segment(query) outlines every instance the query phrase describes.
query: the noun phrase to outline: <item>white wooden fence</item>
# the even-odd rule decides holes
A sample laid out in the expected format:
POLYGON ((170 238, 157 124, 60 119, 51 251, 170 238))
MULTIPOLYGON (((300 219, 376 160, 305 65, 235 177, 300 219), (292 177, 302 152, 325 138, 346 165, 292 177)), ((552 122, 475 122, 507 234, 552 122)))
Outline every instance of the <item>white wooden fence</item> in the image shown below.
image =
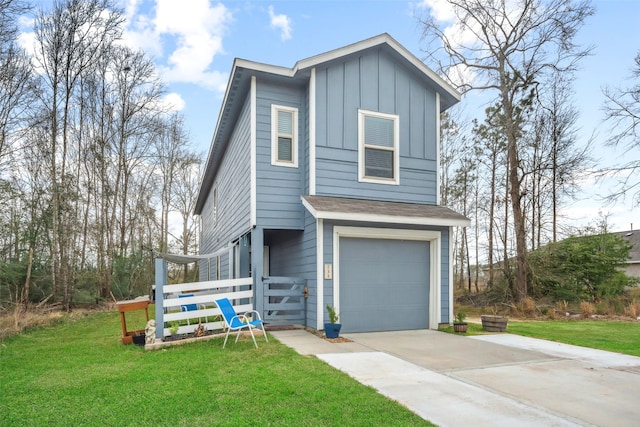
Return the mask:
MULTIPOLYGON (((192 333, 198 325, 199 320, 209 330, 222 329, 225 325, 221 317, 221 313, 214 300, 227 297, 231 301, 238 314, 253 309, 253 278, 236 279, 200 282, 169 285, 163 286, 163 300, 162 298, 163 316, 162 322, 156 319, 156 325, 164 323, 163 336, 171 335, 170 328, 172 322, 177 321, 182 324, 188 319, 190 325, 180 325, 177 334, 192 333), (196 304, 197 310, 186 311, 181 308, 189 304, 196 304), (194 296, 184 296, 185 294, 194 296), (236 290, 240 288, 244 290, 236 290)), ((156 294, 156 304, 159 304, 158 293, 156 294)))

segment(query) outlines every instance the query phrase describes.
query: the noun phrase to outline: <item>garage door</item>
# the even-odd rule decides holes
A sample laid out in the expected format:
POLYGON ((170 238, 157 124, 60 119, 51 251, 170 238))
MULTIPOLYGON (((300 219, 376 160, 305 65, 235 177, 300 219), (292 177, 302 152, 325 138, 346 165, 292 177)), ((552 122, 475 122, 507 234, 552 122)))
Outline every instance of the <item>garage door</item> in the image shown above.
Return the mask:
POLYGON ((424 241, 415 241, 380 239, 350 238, 342 237, 339 241, 339 253, 340 319, 344 332, 361 332, 427 328, 429 316, 429 243, 424 241))

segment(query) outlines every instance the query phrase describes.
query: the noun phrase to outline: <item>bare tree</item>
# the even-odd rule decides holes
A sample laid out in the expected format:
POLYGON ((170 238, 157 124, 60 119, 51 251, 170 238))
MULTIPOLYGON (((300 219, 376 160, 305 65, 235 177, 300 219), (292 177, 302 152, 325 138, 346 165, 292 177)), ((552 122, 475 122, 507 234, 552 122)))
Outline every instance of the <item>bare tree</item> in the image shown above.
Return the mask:
MULTIPOLYGON (((176 239, 183 254, 197 253, 197 224, 194 220, 193 213, 197 196, 199 181, 199 168, 200 164, 199 157, 192 153, 186 153, 179 161, 175 173, 171 202, 171 207, 180 214, 182 222, 181 234, 176 239)), ((184 281, 188 282, 189 265, 184 263, 184 281)))
POLYGON ((14 142, 24 135, 25 124, 30 116, 30 107, 37 89, 33 78, 29 59, 24 51, 17 46, 17 28, 16 23, 19 16, 28 11, 27 6, 21 2, 13 0, 0 0, 0 167, 5 163, 7 155, 17 148, 14 142))
MULTIPOLYGON (((578 117, 578 112, 573 101, 573 95, 571 83, 572 73, 561 74, 556 72, 552 72, 538 98, 534 127, 539 131, 540 149, 540 160, 536 168, 538 193, 545 193, 550 197, 551 233, 553 242, 558 240, 558 210, 565 199, 571 199, 575 194, 578 179, 592 162, 589 153, 591 146, 591 141, 582 142, 578 139, 576 125, 578 117)), ((537 246, 541 244, 539 232, 542 228, 542 203, 538 203, 537 209, 538 223, 537 246)))
POLYGON ((182 118, 178 114, 173 114, 165 121, 158 121, 155 142, 155 148, 158 161, 159 172, 161 176, 161 225, 160 250, 164 252, 168 250, 169 222, 169 214, 171 210, 171 201, 174 194, 174 182, 179 167, 186 155, 187 136, 184 130, 182 118))
MULTIPOLYGON (((604 93, 606 100, 604 108, 607 122, 611 125, 612 133, 608 141, 610 145, 623 147, 626 153, 638 153, 640 146, 640 52, 635 57, 632 72, 633 84, 627 88, 605 88, 604 93)), ((614 200, 631 193, 632 202, 640 206, 640 181, 638 177, 640 169, 640 159, 635 156, 620 167, 604 171, 609 172, 623 173, 624 177, 618 190, 609 197, 614 200)))
POLYGON ((575 67, 576 61, 587 54, 589 50, 580 50, 573 40, 577 32, 587 17, 594 13, 589 1, 551 0, 516 0, 509 2, 502 0, 447 0, 456 18, 455 26, 448 28, 431 15, 421 20, 428 55, 438 63, 440 69, 464 92, 471 90, 491 90, 496 92, 504 117, 504 128, 507 145, 511 207, 515 231, 516 245, 517 284, 514 297, 518 300, 527 295, 528 277, 528 256, 526 238, 526 224, 522 203, 522 177, 519 150, 523 121, 520 103, 534 92, 543 74, 547 69, 570 70, 575 67), (473 79, 459 80, 462 75, 472 75, 473 79))
POLYGON ((73 233, 76 229, 74 215, 70 203, 79 191, 70 167, 72 150, 71 141, 74 96, 82 75, 92 68, 93 63, 104 50, 104 46, 112 43, 120 36, 123 17, 105 0, 68 0, 54 3, 51 11, 40 11, 37 17, 35 28, 37 50, 36 59, 46 89, 42 96, 42 104, 48 108, 47 115, 50 132, 50 146, 46 157, 49 164, 49 172, 52 185, 52 291, 55 296, 58 284, 62 287, 64 307, 69 311, 71 302, 70 286, 73 280, 72 257, 73 233))
MULTIPOLYGON (((487 176, 483 179, 488 180, 488 194, 486 194, 486 201, 477 209, 484 209, 488 215, 487 222, 487 237, 488 245, 487 249, 488 257, 487 261, 489 273, 488 286, 492 286, 494 279, 494 262, 495 264, 494 252, 496 220, 497 216, 496 211, 499 203, 499 199, 497 191, 501 174, 500 171, 500 166, 506 163, 500 160, 505 150, 506 145, 502 128, 500 110, 498 105, 494 107, 490 107, 485 110, 486 116, 485 120, 481 123, 475 122, 473 130, 474 137, 474 141, 479 148, 479 156, 480 164, 484 166, 487 170, 487 176)), ((507 229, 503 232, 506 236, 507 229)))

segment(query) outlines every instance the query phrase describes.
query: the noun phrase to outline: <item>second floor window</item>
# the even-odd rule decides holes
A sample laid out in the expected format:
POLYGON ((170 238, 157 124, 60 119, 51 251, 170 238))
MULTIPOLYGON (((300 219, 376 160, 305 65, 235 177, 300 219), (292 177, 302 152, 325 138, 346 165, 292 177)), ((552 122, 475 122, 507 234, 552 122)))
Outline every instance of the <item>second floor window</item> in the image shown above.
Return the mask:
POLYGON ((298 152, 297 130, 298 110, 295 108, 272 105, 272 112, 271 116, 272 120, 272 165, 294 167, 298 167, 297 150, 298 152))
POLYGON ((359 156, 359 181, 364 182, 369 182, 393 184, 399 184, 399 135, 398 116, 370 111, 359 110, 358 118, 359 156))

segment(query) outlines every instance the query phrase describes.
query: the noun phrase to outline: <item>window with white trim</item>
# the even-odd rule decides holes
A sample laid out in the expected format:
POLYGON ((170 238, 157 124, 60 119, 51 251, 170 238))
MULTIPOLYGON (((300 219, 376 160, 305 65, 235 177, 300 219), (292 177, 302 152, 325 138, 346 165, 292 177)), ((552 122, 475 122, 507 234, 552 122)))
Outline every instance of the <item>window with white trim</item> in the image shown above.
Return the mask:
POLYGON ((359 165, 359 181, 399 185, 399 116, 363 110, 358 110, 359 165))
POLYGON ((284 106, 272 105, 271 114, 271 137, 271 164, 274 165, 290 167, 298 167, 298 140, 297 133, 298 109, 284 106))

